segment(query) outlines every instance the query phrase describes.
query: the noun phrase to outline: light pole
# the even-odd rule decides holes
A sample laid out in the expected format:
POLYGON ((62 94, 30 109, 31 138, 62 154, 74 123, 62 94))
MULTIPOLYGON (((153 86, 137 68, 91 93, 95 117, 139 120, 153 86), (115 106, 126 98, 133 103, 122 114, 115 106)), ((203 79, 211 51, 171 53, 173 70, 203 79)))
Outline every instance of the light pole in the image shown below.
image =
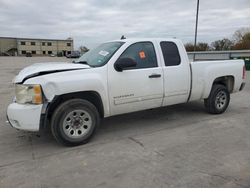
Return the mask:
POLYGON ((196 19, 195 34, 194 49, 193 61, 195 61, 195 56, 197 41, 197 34, 198 22, 199 8, 199 0, 197 0, 197 6, 196 15, 196 19))

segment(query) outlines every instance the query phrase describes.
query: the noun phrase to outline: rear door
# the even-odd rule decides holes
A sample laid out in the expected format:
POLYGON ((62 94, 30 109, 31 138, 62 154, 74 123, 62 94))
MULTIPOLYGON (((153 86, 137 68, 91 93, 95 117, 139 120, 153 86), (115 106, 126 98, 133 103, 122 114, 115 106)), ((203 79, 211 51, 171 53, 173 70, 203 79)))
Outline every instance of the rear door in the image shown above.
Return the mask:
POLYGON ((113 64, 109 64, 108 71, 108 80, 110 105, 111 115, 119 114, 152 108, 159 107, 162 105, 163 95, 163 72, 162 67, 159 67, 155 49, 153 42, 138 42, 132 44, 126 48, 119 58, 131 58, 136 61, 137 65, 136 67, 130 68, 121 72, 117 72, 114 68, 113 64))
POLYGON ((172 41, 161 41, 160 43, 160 47, 164 64, 166 65, 164 66, 163 64, 164 80, 164 97, 163 106, 187 102, 189 94, 190 89, 190 85, 191 79, 189 62, 185 62, 187 61, 183 53, 186 53, 182 45, 172 41))

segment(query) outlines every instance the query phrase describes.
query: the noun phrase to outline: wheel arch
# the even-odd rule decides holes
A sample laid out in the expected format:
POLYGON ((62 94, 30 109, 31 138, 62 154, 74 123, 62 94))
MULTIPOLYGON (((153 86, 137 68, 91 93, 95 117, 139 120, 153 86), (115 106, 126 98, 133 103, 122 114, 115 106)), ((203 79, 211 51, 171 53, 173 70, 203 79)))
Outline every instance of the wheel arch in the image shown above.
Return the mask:
POLYGON ((212 86, 215 84, 219 84, 223 85, 227 88, 230 93, 232 93, 234 88, 235 80, 234 76, 230 75, 226 76, 224 76, 216 78, 213 82, 212 86))
POLYGON ((92 103, 97 109, 99 113, 101 118, 105 117, 104 116, 104 110, 103 103, 101 97, 99 93, 95 91, 84 91, 82 92, 76 92, 59 95, 55 96, 53 100, 48 104, 46 111, 46 120, 50 120, 55 109, 62 103, 70 99, 74 99, 76 98, 80 99, 84 99, 92 103))
POLYGON ((208 81, 208 86, 205 91, 203 97, 204 99, 208 98, 211 92, 212 88, 215 84, 219 84, 223 85, 228 89, 229 93, 232 93, 234 89, 235 85, 235 79, 233 75, 228 75, 224 76, 221 76, 217 77, 209 82, 208 81))

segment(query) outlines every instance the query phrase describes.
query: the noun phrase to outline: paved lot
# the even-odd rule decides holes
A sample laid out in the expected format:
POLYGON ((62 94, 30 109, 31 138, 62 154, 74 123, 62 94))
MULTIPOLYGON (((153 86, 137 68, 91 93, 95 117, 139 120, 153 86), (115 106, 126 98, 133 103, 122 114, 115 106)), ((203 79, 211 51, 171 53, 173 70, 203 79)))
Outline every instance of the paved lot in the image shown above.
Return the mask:
POLYGON ((32 62, 49 61, 67 61, 67 59, 51 58, 8 58, 0 57, 0 159, 0 188, 15 188, 19 187, 26 188, 62 188, 76 187, 87 188, 91 187, 124 188, 133 187, 152 188, 161 187, 206 188, 210 187, 235 188, 250 187, 250 72, 248 72, 248 84, 243 92, 232 95, 231 102, 227 112, 222 115, 209 115, 204 110, 203 101, 151 110, 114 117, 104 120, 97 134, 89 144, 72 148, 63 147, 57 144, 49 133, 39 136, 33 133, 18 131, 5 124, 6 107, 13 97, 13 86, 10 81, 18 71, 32 62))

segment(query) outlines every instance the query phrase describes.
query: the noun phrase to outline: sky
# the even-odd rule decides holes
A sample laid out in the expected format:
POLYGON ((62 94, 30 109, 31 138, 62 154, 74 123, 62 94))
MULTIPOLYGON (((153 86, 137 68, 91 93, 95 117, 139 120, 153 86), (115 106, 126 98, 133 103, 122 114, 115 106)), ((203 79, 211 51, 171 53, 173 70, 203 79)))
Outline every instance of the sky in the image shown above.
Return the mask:
MULTIPOLYGON (((65 39, 71 36, 74 40, 74 46, 77 48, 82 45, 92 48, 98 44, 106 41, 119 39, 124 34, 127 38, 144 37, 162 37, 171 38, 175 37, 181 39, 185 43, 194 41, 196 6, 197 0, 95 0, 33 0, 0 0, 0 36, 5 37, 49 38, 54 39, 65 39)), ((200 0, 200 7, 198 33, 198 42, 204 41, 209 43, 215 40, 226 37, 231 38, 235 31, 243 27, 250 27, 250 0, 200 0)))

